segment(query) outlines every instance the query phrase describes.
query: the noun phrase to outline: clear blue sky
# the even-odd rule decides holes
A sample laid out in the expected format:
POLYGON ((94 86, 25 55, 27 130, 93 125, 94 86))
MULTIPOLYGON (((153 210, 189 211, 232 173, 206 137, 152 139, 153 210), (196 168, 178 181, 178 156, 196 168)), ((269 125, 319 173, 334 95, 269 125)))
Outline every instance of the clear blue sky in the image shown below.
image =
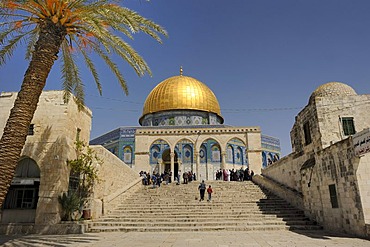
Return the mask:
MULTIPOLYGON (((93 112, 92 139, 120 126, 138 126, 138 120, 141 115, 144 101, 155 85, 167 78, 179 74, 179 67, 183 66, 184 74, 195 78, 206 84, 215 94, 219 101, 225 124, 236 126, 260 126, 264 134, 280 138, 283 156, 291 152, 290 131, 296 115, 307 103, 310 95, 319 85, 331 81, 341 81, 353 87, 358 94, 369 94, 370 87, 370 0, 365 0, 180 0, 126 0, 121 3, 162 25, 169 32, 169 38, 165 38, 162 46, 150 38, 139 34, 131 44, 147 61, 153 73, 152 77, 139 78, 127 64, 117 61, 128 83, 129 96, 125 96, 112 74, 102 65, 100 69, 103 86, 103 97, 99 96, 92 78, 89 74, 82 71, 83 80, 86 86, 86 104, 93 112)), ((27 65, 20 49, 8 64, 0 68, 0 91, 18 91, 27 65)), ((47 82, 46 90, 57 90, 61 88, 58 62, 54 67, 47 82)))

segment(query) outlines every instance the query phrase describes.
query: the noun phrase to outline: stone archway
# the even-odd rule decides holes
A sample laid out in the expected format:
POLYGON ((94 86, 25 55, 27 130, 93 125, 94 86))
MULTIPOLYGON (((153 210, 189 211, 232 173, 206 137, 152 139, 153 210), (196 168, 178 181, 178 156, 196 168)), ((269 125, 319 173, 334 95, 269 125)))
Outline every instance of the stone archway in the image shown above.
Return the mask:
POLYGON ((174 154, 174 167, 173 172, 171 169, 171 154, 170 149, 167 149, 163 151, 162 156, 162 160, 164 167, 164 171, 168 171, 172 172, 172 177, 171 180, 174 176, 176 177, 179 171, 178 155, 175 151, 174 154))
POLYGON ((4 206, 1 221, 3 223, 34 223, 36 215, 36 209, 39 196, 40 176, 40 169, 36 162, 32 158, 26 157, 19 160, 15 172, 15 174, 10 186, 4 202, 4 206))

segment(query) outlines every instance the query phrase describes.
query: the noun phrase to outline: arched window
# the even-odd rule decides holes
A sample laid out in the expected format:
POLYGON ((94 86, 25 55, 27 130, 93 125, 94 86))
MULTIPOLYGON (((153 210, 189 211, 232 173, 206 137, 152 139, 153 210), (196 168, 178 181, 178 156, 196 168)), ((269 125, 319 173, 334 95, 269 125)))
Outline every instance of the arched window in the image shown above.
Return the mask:
POLYGON ((40 170, 37 164, 33 159, 28 158, 24 158, 19 161, 15 171, 15 175, 12 181, 4 203, 4 209, 35 209, 37 205, 40 180, 40 170))
POLYGON ((242 147, 238 147, 236 150, 235 161, 236 164, 243 165, 243 152, 241 148, 242 147))
POLYGON ((19 161, 17 166, 15 170, 15 173, 14 178, 40 178, 40 170, 38 166, 34 160, 29 158, 24 158, 19 161))
POLYGON ((129 146, 125 146, 123 150, 123 161, 127 164, 132 164, 132 148, 129 146))
POLYGON ((158 159, 160 156, 160 147, 156 145, 154 145, 151 147, 150 154, 151 154, 150 157, 151 158, 150 161, 151 164, 157 164, 158 160, 158 159))
POLYGON ((200 162, 203 163, 207 163, 207 150, 205 145, 203 143, 202 146, 201 146, 199 154, 200 158, 200 162))
POLYGON ((230 145, 228 145, 227 150, 227 160, 228 162, 233 164, 234 162, 234 150, 232 146, 230 145))
POLYGON ((193 152, 192 148, 189 144, 185 144, 187 145, 184 145, 182 153, 183 155, 183 163, 192 163, 193 161, 193 152))
POLYGON ((213 145, 211 149, 212 151, 212 160, 213 162, 217 162, 221 161, 220 149, 218 145, 213 145))

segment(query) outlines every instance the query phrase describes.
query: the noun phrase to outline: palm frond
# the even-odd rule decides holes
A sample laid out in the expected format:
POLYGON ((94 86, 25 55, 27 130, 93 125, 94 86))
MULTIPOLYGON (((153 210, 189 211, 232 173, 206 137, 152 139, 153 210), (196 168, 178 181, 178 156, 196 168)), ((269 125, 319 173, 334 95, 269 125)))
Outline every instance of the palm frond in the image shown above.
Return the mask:
POLYGON ((82 108, 84 104, 84 86, 80 78, 78 66, 75 64, 72 53, 70 52, 68 42, 65 40, 62 44, 62 75, 64 95, 64 99, 67 103, 70 100, 71 94, 74 94, 76 98, 76 102, 79 108, 82 108))
POLYGON ((105 52, 98 47, 93 47, 94 51, 102 58, 111 70, 115 75, 119 82, 126 95, 128 95, 128 88, 125 80, 123 76, 119 70, 117 66, 110 58, 105 52))
MULTIPOLYGON (((118 12, 116 12, 122 16, 131 16, 133 20, 134 19, 138 26, 140 31, 143 31, 145 34, 146 32, 141 28, 145 27, 150 28, 149 29, 159 33, 167 37, 168 35, 167 31, 161 26, 146 18, 145 18, 134 11, 124 7, 120 7, 119 10, 117 7, 118 12)), ((156 41, 160 41, 160 38, 159 40, 156 41)))
POLYGON ((131 10, 122 6, 120 1, 108 0, 1 0, 0 4, 0 17, 5 18, 6 22, 0 23, 0 42, 2 46, 0 52, 0 65, 4 64, 12 55, 19 42, 23 40, 27 41, 26 48, 26 59, 31 58, 43 22, 51 22, 60 26, 70 38, 70 43, 66 40, 62 42, 61 48, 62 56, 62 86, 65 91, 65 100, 70 100, 70 94, 74 94, 80 103, 84 101, 83 86, 74 55, 70 48, 74 46, 76 52, 81 53, 87 67, 93 75, 98 90, 102 95, 102 87, 97 69, 87 49, 97 53, 117 78, 124 92, 128 94, 126 82, 117 65, 113 60, 112 55, 117 55, 131 66, 138 76, 151 75, 151 70, 143 58, 127 43, 125 39, 133 39, 133 34, 141 32, 148 35, 162 44, 161 36, 168 36, 167 32, 161 26, 131 10))
POLYGON ((86 65, 92 74, 94 78, 96 85, 100 95, 102 95, 102 88, 99 77, 98 73, 93 62, 88 55, 85 49, 85 47, 82 47, 77 41, 75 42, 79 45, 77 46, 82 55, 83 55, 86 65))
POLYGON ((37 41, 38 37, 38 27, 30 32, 30 37, 29 41, 27 45, 25 57, 26 60, 30 60, 32 56, 33 50, 34 52, 34 47, 37 41))
MULTIPOLYGON (((110 49, 112 50, 127 62, 135 71, 138 76, 142 76, 146 73, 150 74, 151 76, 151 72, 149 67, 144 60, 129 44, 125 42, 119 37, 107 32, 102 36, 104 39, 104 43, 109 46, 110 49)), ((98 40, 103 43, 103 41, 99 38, 98 40)))
POLYGON ((9 40, 6 45, 1 48, 0 49, 0 66, 4 65, 6 62, 6 60, 11 58, 15 49, 16 49, 19 44, 29 33, 22 33, 24 34, 20 34, 9 40))

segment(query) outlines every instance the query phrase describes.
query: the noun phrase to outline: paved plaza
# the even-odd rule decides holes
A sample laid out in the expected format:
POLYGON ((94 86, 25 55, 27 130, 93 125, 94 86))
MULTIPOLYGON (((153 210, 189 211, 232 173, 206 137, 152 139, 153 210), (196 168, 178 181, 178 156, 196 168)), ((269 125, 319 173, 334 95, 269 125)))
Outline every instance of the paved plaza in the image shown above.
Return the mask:
POLYGON ((291 247, 295 246, 304 247, 324 246, 328 247, 332 246, 339 247, 370 247, 370 241, 368 240, 322 231, 307 231, 303 232, 283 231, 250 231, 242 232, 220 231, 215 231, 211 232, 125 232, 103 233, 93 234, 71 235, 39 235, 17 236, 0 236, 0 246, 55 246, 108 247, 112 246, 127 247, 205 247, 216 247, 267 246, 291 247))

